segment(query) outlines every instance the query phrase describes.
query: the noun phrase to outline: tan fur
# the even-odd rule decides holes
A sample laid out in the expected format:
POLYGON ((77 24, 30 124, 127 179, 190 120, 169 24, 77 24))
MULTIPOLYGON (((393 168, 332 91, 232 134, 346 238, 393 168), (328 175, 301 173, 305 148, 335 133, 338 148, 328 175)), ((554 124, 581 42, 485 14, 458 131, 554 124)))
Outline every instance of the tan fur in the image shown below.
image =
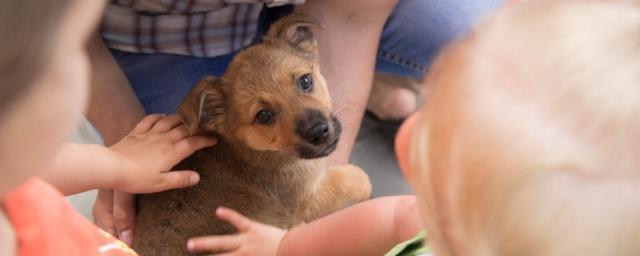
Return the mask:
MULTIPOLYGON (((187 255, 186 244, 188 239, 197 236, 232 233, 235 229, 214 217, 215 209, 220 206, 230 207, 255 220, 284 228, 288 228, 314 219, 354 203, 365 200, 369 197, 372 188, 367 175, 357 167, 350 165, 328 168, 324 158, 303 159, 298 156, 296 150, 299 145, 304 143, 299 135, 295 133, 297 122, 304 114, 306 109, 317 109, 325 118, 331 119, 331 103, 324 79, 320 73, 316 43, 311 36, 310 28, 320 27, 314 19, 301 14, 293 14, 274 24, 263 43, 251 47, 238 54, 231 63, 226 74, 220 78, 207 77, 200 81, 183 101, 178 111, 193 133, 215 135, 219 141, 217 146, 199 151, 179 164, 175 169, 193 169, 201 174, 200 184, 190 188, 140 196, 134 247, 142 255, 187 255), (254 120, 257 112, 263 108, 273 109, 277 114, 272 126, 256 124, 254 120), (297 86, 297 78, 306 73, 311 73, 316 84, 311 93, 301 93, 297 86)), ((332 127, 331 132, 336 133, 338 128, 332 127)))

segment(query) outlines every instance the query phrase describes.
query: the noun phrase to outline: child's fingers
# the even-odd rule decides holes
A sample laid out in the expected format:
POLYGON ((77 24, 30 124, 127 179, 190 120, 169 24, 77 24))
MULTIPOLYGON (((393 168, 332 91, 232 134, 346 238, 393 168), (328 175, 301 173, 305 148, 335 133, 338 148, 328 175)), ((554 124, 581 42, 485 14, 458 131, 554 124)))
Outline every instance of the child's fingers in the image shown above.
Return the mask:
POLYGON ((216 211, 216 215, 221 219, 228 222, 234 226, 239 232, 244 232, 250 229, 253 222, 241 214, 231 209, 224 207, 219 207, 216 211))
POLYGON ((154 125, 157 122, 164 117, 166 116, 162 114, 152 114, 146 116, 134 127, 133 132, 136 133, 143 133, 149 131, 154 125))
POLYGON ((203 148, 212 146, 217 143, 217 139, 213 137, 199 136, 191 136, 193 137, 188 137, 179 141, 174 143, 175 149, 178 155, 177 157, 181 160, 192 154, 196 151, 203 148))
POLYGON ((238 235, 224 235, 220 236, 216 236, 200 237, 190 239, 187 244, 187 249, 192 253, 211 251, 215 251, 226 252, 238 249, 242 242, 242 238, 238 235))
POLYGON ((152 132, 156 132, 161 133, 166 132, 179 125, 183 123, 182 122, 179 116, 175 115, 171 115, 162 119, 155 123, 151 129, 152 132))
POLYGON ((167 136, 168 138, 171 142, 175 142, 185 138, 189 136, 190 135, 190 131, 188 127, 187 126, 182 124, 174 128, 170 131, 169 132, 167 136))
POLYGON ((156 192, 168 190, 173 189, 182 188, 195 185, 199 182, 200 178, 198 173, 194 171, 186 170, 179 171, 173 171, 167 172, 162 175, 162 181, 155 190, 150 192, 156 192))

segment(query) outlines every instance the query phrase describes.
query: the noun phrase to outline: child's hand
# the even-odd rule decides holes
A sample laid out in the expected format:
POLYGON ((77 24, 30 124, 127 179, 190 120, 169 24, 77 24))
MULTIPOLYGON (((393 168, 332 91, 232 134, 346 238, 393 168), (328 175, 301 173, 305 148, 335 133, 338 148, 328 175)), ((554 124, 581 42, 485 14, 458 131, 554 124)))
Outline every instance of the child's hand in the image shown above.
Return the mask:
POLYGON ((118 167, 111 184, 113 189, 133 193, 151 193, 194 185, 199 181, 199 174, 191 170, 170 171, 172 167, 193 153, 197 150, 214 145, 217 141, 213 138, 201 136, 190 136, 188 128, 184 125, 176 115, 167 116, 155 114, 143 118, 130 133, 110 148, 115 153, 115 157, 118 167))
POLYGON ((193 238, 188 241, 187 248, 191 253, 214 253, 227 256, 240 255, 253 255, 276 256, 279 244, 287 231, 278 228, 253 221, 234 211, 227 208, 221 207, 217 209, 216 214, 219 218, 226 221, 235 226, 238 231, 237 234, 193 238))

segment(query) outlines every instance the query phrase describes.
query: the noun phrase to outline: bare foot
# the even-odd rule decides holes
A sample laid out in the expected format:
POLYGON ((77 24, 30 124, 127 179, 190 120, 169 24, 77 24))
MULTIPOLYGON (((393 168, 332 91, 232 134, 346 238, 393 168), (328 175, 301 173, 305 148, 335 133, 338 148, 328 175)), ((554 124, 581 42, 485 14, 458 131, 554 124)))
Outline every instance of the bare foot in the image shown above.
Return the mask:
POLYGON ((367 109, 378 118, 385 121, 396 121, 403 120, 416 110, 418 106, 419 97, 418 96, 423 87, 422 83, 422 79, 418 79, 406 77, 384 74, 376 72, 374 76, 374 80, 370 94, 367 109))

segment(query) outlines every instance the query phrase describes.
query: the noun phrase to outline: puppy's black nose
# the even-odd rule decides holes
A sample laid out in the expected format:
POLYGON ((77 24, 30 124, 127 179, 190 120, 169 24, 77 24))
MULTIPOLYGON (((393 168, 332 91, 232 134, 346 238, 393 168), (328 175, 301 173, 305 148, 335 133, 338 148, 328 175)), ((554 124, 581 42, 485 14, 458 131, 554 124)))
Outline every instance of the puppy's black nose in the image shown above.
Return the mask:
POLYGON ((311 144, 315 145, 319 145, 327 142, 329 135, 329 125, 326 121, 322 120, 314 123, 307 129, 303 132, 302 137, 303 139, 311 144))

